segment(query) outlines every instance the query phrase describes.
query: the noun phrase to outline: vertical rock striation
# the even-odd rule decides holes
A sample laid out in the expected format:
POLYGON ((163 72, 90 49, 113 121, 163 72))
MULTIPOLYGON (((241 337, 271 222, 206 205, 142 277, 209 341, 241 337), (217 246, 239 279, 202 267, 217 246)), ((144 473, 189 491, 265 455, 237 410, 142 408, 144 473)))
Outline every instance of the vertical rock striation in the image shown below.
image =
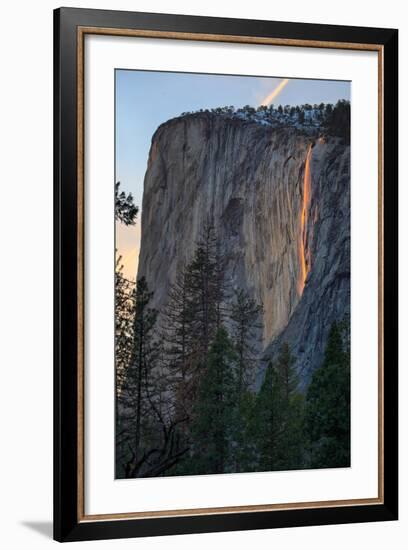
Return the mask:
POLYGON ((342 318, 349 313, 350 285, 350 149, 337 138, 317 139, 318 130, 296 127, 274 128, 252 122, 205 113, 198 113, 171 120, 159 127, 153 137, 144 184, 142 215, 142 235, 138 277, 145 276, 154 294, 152 306, 161 309, 166 304, 169 285, 175 280, 176 274, 191 258, 203 224, 210 218, 216 229, 225 263, 225 279, 229 288, 245 288, 264 308, 262 347, 265 359, 273 356, 282 342, 287 340, 296 356, 299 370, 305 383, 321 360, 327 334, 333 320, 342 318))

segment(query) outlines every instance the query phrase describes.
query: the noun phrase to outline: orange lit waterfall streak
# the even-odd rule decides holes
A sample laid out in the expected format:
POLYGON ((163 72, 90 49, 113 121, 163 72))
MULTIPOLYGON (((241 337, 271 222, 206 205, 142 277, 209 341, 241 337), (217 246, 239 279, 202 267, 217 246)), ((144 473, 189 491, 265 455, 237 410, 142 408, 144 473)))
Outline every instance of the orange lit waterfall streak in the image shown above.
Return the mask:
POLYGON ((308 212, 310 200, 311 186, 311 177, 310 162, 312 154, 312 145, 310 144, 307 151, 305 166, 303 186, 303 198, 301 216, 301 224, 300 253, 300 274, 298 287, 299 295, 302 295, 307 277, 310 270, 310 263, 308 260, 306 250, 306 246, 308 223, 308 212))

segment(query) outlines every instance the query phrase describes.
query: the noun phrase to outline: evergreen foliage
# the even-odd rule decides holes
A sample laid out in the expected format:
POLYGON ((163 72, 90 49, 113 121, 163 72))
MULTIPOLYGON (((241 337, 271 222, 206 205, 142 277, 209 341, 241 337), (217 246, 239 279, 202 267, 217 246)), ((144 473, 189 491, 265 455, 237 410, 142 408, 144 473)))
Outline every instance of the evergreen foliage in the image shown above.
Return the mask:
POLYGON ((133 326, 133 342, 132 353, 118 400, 118 405, 124 409, 121 419, 126 420, 127 429, 130 433, 126 443, 132 455, 126 465, 128 477, 132 477, 132 473, 136 467, 136 462, 143 445, 142 431, 149 428, 144 422, 149 420, 146 414, 146 408, 148 404, 148 394, 150 375, 157 360, 157 346, 153 339, 153 330, 156 320, 157 312, 148 307, 152 294, 148 288, 146 280, 142 278, 137 283, 134 295, 135 305, 135 310, 133 326))
MULTIPOLYGON (((286 105, 271 106, 259 105, 256 109, 249 105, 238 108, 231 106, 219 107, 211 109, 201 109, 195 112, 213 114, 231 119, 238 119, 249 122, 258 123, 276 128, 295 127, 320 135, 329 135, 341 138, 345 143, 350 144, 350 102, 346 100, 340 100, 335 104, 306 104, 294 106, 286 105)), ((180 115, 185 116, 194 114, 194 112, 185 112, 180 115)))
POLYGON ((204 225, 202 233, 196 245, 196 249, 192 260, 181 272, 169 292, 169 301, 163 313, 162 330, 162 337, 164 345, 166 367, 170 374, 174 392, 177 396, 178 407, 182 409, 182 414, 190 416, 193 403, 196 397, 201 375, 205 370, 208 351, 217 331, 222 325, 224 314, 222 305, 224 297, 222 262, 218 253, 214 227, 209 222, 204 225))
POLYGON ((303 397, 298 388, 298 377, 293 365, 294 359, 287 344, 283 344, 276 363, 270 362, 266 370, 264 380, 257 398, 255 419, 257 419, 258 427, 255 431, 259 450, 259 470, 267 470, 295 469, 303 467, 304 440, 302 431, 303 425, 303 397))
POLYGON ((324 120, 324 124, 326 131, 329 135, 340 136, 348 145, 350 142, 350 102, 340 99, 334 107, 328 105, 326 111, 326 115, 324 120))
POLYGON ((315 371, 306 395, 305 427, 310 447, 310 467, 314 468, 329 467, 345 467, 350 465, 350 355, 348 343, 348 323, 339 324, 334 323, 329 334, 323 365, 315 371))
POLYGON ((254 382, 255 365, 257 358, 257 348, 255 343, 260 340, 260 331, 262 327, 260 320, 263 308, 242 289, 234 290, 234 297, 230 309, 231 335, 237 355, 237 388, 238 396, 240 396, 243 390, 254 382))
POLYGON ((122 223, 126 225, 133 225, 135 224, 138 212, 138 207, 134 205, 133 195, 130 192, 127 196, 124 191, 120 191, 120 182, 115 183, 115 220, 122 223))
POLYGON ((221 327, 217 331, 207 357, 205 373, 201 378, 197 398, 193 408, 193 415, 191 429, 191 435, 194 442, 192 446, 191 465, 191 473, 222 473, 230 471, 232 465, 230 461, 232 440, 231 436, 233 420, 232 412, 235 404, 235 387, 233 371, 233 365, 235 358, 235 354, 232 343, 225 328, 221 327))
POLYGON ((126 370, 131 360, 133 353, 134 331, 135 293, 135 283, 125 278, 123 274, 123 266, 121 262, 122 258, 120 256, 116 259, 115 278, 115 353, 116 375, 116 383, 117 391, 119 391, 123 383, 126 370))
POLYGON ((255 432, 255 441, 258 452, 258 466, 261 471, 266 471, 275 470, 281 463, 281 444, 283 436, 284 412, 284 398, 282 388, 277 370, 272 363, 269 363, 266 370, 264 380, 256 400, 255 408, 256 412, 255 417, 256 421, 255 432))
POLYGON ((203 229, 201 237, 196 246, 196 250, 192 261, 188 266, 186 275, 187 279, 189 307, 190 311, 190 329, 200 345, 200 351, 205 359, 210 343, 214 338, 216 332, 221 325, 223 314, 222 310, 223 292, 223 269, 221 259, 217 250, 217 243, 214 226, 210 223, 206 223, 203 229))

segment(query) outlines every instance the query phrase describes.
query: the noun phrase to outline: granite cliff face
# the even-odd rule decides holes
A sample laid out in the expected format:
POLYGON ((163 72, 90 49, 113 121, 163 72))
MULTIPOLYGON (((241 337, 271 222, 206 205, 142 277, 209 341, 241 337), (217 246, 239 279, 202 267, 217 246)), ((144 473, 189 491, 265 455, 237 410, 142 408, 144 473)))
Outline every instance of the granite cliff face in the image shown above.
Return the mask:
POLYGON ((229 287, 244 288, 264 307, 262 350, 265 359, 274 355, 282 342, 287 341, 296 357, 303 382, 307 383, 313 369, 320 364, 328 331, 332 322, 343 318, 349 312, 350 284, 350 149, 340 139, 333 137, 319 137, 319 129, 295 127, 275 128, 245 120, 230 119, 212 114, 197 113, 171 120, 159 127, 153 137, 144 184, 142 215, 142 238, 138 277, 145 276, 154 294, 152 306, 160 309, 166 304, 169 285, 174 281, 178 270, 191 259, 201 229, 206 220, 211 219, 216 229, 225 263, 225 278, 229 287))

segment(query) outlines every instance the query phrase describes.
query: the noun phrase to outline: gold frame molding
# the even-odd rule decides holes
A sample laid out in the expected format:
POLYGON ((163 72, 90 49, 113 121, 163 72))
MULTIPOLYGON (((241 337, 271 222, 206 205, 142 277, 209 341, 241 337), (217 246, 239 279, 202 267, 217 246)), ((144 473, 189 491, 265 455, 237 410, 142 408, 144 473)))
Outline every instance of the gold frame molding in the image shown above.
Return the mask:
POLYGON ((77 31, 77 213, 78 220, 77 243, 78 249, 77 272, 78 296, 77 318, 78 324, 78 345, 77 368, 78 381, 77 402, 78 423, 77 460, 78 465, 77 496, 78 522, 175 517, 237 513, 261 512, 277 510, 289 510, 341 507, 384 504, 384 404, 383 311, 383 260, 384 256, 383 189, 384 170, 383 165, 383 85, 384 76, 383 46, 378 44, 369 44, 243 36, 194 33, 78 26, 77 31), (273 504, 171 510, 85 515, 84 447, 84 280, 84 96, 84 44, 86 35, 102 35, 147 38, 204 41, 223 43, 258 44, 263 45, 370 51, 377 52, 378 58, 378 497, 373 498, 273 504))

